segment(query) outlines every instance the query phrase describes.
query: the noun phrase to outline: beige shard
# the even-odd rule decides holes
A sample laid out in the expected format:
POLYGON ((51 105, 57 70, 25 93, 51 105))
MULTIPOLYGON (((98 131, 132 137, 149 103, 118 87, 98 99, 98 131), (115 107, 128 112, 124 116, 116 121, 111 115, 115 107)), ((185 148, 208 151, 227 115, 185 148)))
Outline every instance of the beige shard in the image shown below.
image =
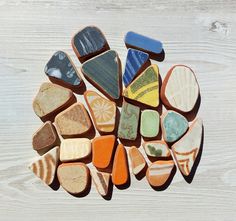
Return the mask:
POLYGON ((99 194, 103 195, 101 196, 106 196, 108 192, 109 188, 109 184, 111 175, 109 173, 101 172, 95 170, 91 170, 91 173, 92 179, 94 183, 99 194))

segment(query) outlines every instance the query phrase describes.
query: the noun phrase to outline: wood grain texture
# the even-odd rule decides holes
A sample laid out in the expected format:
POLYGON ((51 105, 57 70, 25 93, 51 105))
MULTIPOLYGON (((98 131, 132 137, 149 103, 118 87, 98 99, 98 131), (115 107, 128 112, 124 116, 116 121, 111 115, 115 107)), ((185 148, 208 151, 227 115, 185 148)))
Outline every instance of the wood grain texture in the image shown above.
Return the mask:
MULTIPOLYGON (((228 220, 235 220, 236 210, 236 151, 235 147, 236 139, 235 133, 236 111, 236 62, 236 0, 189 0, 173 1, 139 0, 135 1, 73 0, 69 1, 43 0, 0 0, 0 7, 0 108, 0 146, 1 150, 0 173, 0 220, 41 220, 94 220, 94 216, 99 220, 155 220, 159 219, 172 220, 228 220), (190 66, 195 72, 200 86, 201 96, 201 105, 198 113, 204 123, 204 143, 202 157, 198 168, 192 183, 186 183, 178 170, 169 188, 161 193, 150 188, 146 180, 138 181, 131 174, 131 185, 129 189, 119 190, 114 187, 112 199, 107 201, 100 197, 93 184, 89 195, 84 198, 77 198, 68 194, 60 188, 57 192, 46 186, 27 169, 27 165, 36 155, 31 146, 31 135, 41 124, 40 120, 35 115, 32 109, 32 101, 41 83, 48 80, 43 71, 46 63, 52 54, 58 50, 63 50, 70 55, 79 69, 80 65, 70 45, 71 37, 80 29, 87 25, 97 25, 104 33, 111 48, 117 51, 124 67, 124 63, 127 51, 124 44, 123 38, 126 32, 131 30, 161 40, 165 50, 165 60, 161 63, 156 62, 159 66, 162 78, 172 65, 181 63, 190 66)), ((77 95, 78 100, 84 103, 83 96, 77 95)), ((86 81, 88 88, 92 89, 91 85, 86 81)))

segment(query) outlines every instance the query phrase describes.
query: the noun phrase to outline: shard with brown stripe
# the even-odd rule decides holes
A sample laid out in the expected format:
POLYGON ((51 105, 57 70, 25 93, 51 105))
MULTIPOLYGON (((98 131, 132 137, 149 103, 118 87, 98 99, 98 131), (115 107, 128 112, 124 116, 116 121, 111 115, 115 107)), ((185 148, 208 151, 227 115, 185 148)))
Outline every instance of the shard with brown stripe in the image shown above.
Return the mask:
POLYGON ((99 194, 103 196, 106 196, 108 192, 110 179, 110 174, 108 173, 101 172, 93 170, 91 172, 92 179, 94 183, 99 194))

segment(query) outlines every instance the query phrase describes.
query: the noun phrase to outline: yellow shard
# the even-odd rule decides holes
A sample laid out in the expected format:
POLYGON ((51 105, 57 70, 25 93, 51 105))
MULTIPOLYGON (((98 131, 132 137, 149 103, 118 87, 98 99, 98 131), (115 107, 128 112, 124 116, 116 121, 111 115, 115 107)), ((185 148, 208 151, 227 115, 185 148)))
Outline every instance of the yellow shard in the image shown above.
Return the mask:
POLYGON ((127 97, 127 98, 153 107, 157 107, 159 104, 159 81, 158 76, 159 74, 159 70, 157 65, 154 64, 150 66, 137 77, 123 92, 123 96, 127 97))

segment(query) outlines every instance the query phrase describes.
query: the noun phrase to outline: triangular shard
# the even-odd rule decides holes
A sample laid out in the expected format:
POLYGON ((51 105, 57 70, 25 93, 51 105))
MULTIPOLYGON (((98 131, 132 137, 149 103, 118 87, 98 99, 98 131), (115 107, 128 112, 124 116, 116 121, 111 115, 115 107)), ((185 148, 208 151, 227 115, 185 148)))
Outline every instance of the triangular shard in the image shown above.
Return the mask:
POLYGON ((91 174, 92 178, 97 190, 102 196, 106 196, 108 192, 109 188, 110 174, 108 173, 101 172, 93 170, 92 169, 91 174))

